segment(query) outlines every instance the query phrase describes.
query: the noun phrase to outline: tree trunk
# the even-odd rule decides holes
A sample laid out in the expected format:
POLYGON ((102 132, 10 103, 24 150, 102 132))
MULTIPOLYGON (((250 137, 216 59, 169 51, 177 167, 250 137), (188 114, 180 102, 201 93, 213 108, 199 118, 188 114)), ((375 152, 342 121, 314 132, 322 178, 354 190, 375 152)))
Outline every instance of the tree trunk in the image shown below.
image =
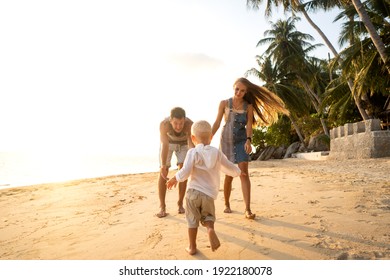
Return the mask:
POLYGON ((361 20, 364 24, 381 58, 389 73, 390 75, 390 69, 387 63, 388 58, 386 53, 386 49, 384 44, 377 32, 370 19, 365 9, 360 0, 352 0, 352 2, 361 20))
POLYGON ((325 43, 332 52, 335 57, 339 56, 337 51, 327 37, 317 25, 315 24, 307 13, 305 9, 301 9, 300 11, 304 16, 309 23, 318 33, 324 41, 325 43))
MULTIPOLYGON (((338 53, 332 44, 328 39, 324 33, 322 31, 312 20, 308 14, 305 9, 301 9, 300 11, 304 16, 309 23, 318 33, 321 36, 325 43, 329 48, 332 52, 335 57, 337 57, 338 53)), ((365 120, 369 119, 369 117, 361 105, 360 99, 353 95, 354 99, 355 103, 362 118, 365 120)), ((350 80, 348 80, 348 85, 351 92, 353 94, 353 82, 350 80)), ((358 0, 352 0, 355 1, 360 1, 358 0)))
POLYGON ((323 128, 323 130, 326 136, 327 134, 328 138, 330 136, 329 131, 329 130, 324 119, 322 118, 320 118, 320 121, 323 128))
MULTIPOLYGON (((366 111, 362 107, 360 98, 354 94, 352 92, 353 96, 354 100, 355 103, 358 109, 361 116, 362 116, 363 120, 368 120, 369 118, 369 117, 366 111)), ((351 92, 353 88, 353 83, 349 78, 347 82, 348 84, 348 85, 351 90, 351 92)))
POLYGON ((296 123, 293 117, 289 116, 291 117, 289 117, 292 124, 293 125, 296 132, 300 140, 300 142, 304 144, 304 137, 303 137, 299 127, 296 123))
MULTIPOLYGON (((322 102, 320 98, 305 81, 299 76, 297 76, 298 80, 302 83, 302 85, 311 98, 312 103, 318 114, 321 114, 320 109, 321 102, 322 102)), ((326 135, 329 136, 329 131, 326 124, 324 119, 321 117, 320 119, 323 130, 326 135)))
MULTIPOLYGON (((338 53, 332 44, 327 37, 322 31, 313 21, 308 14, 304 8, 298 10, 304 15, 304 16, 309 23, 318 33, 322 38, 335 57, 337 57, 338 53)), ((359 99, 354 96, 354 100, 357 107, 363 119, 364 120, 370 119, 365 111, 361 106, 360 99, 359 99)), ((350 89, 351 93, 353 93, 353 89, 352 82, 348 82, 348 85, 350 89)), ((256 4, 260 4, 256 1, 246 1, 248 6, 248 2, 253 2, 256 4)), ((254 5, 253 7, 258 9, 259 7, 258 5, 254 5)), ((296 6, 299 6, 300 2, 298 1, 295 3, 299 5, 296 6)), ((266 14, 267 16, 267 13, 268 9, 267 9, 266 14)), ((352 0, 355 1, 359 1, 357 0, 352 0)), ((269 8, 268 4, 267 7, 269 8)))
POLYGON ((302 78, 301 76, 297 76, 298 79, 302 86, 305 90, 308 95, 309 95, 310 99, 311 100, 313 105, 317 112, 319 112, 319 107, 321 103, 321 101, 319 97, 312 89, 302 78))

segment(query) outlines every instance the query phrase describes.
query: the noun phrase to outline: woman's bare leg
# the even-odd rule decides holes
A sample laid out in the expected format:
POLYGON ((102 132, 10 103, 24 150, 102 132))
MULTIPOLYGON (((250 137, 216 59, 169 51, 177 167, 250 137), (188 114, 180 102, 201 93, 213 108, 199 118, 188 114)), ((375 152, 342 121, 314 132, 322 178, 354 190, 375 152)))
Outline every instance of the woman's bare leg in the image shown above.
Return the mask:
POLYGON ((251 185, 250 178, 248 172, 248 162, 242 162, 238 164, 238 165, 243 175, 240 176, 242 192, 245 205, 245 217, 249 219, 254 219, 256 215, 252 213, 250 205, 251 201, 251 185))
POLYGON ((230 205, 230 197, 232 189, 232 185, 233 177, 227 175, 225 176, 224 185, 224 194, 225 204, 225 208, 224 212, 227 213, 232 213, 232 211, 230 205))

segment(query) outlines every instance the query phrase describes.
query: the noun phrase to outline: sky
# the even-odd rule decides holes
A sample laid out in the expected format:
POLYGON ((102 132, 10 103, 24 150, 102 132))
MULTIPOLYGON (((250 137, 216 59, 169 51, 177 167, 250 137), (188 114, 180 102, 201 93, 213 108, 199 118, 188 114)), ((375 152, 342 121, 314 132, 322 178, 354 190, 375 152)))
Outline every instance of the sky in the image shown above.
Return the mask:
MULTIPOLYGON (((65 1, 39 0, 0 1, 0 151, 19 151, 32 150, 39 153, 68 152, 113 153, 139 155, 158 153, 159 143, 159 122, 168 115, 172 107, 179 106, 185 109, 188 117, 194 121, 204 119, 212 124, 216 117, 219 101, 233 96, 233 82, 256 64, 255 56, 261 54, 265 48, 256 48, 256 44, 270 27, 268 20, 287 19, 281 11, 275 11, 272 19, 265 19, 263 11, 254 11, 247 8, 245 0, 152 0, 144 1, 122 0, 69 0, 65 1)), ((339 24, 332 23, 334 15, 324 14, 313 18, 337 48, 337 39, 339 24)), ((301 32, 310 34, 316 38, 315 43, 323 43, 314 30, 302 19, 297 26, 301 32)), ((325 46, 312 54, 326 59, 328 51, 325 46)), ((254 78, 249 79, 255 83, 263 84, 254 78)), ((218 145, 217 135, 212 144, 218 145)))

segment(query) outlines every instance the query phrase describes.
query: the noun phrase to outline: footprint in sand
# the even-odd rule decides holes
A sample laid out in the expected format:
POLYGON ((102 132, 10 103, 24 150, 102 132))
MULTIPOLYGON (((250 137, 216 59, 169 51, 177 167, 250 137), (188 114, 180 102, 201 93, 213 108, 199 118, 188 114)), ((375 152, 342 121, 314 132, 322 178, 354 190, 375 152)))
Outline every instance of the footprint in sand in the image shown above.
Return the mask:
POLYGON ((252 232, 247 233, 249 234, 249 239, 252 244, 256 244, 255 237, 256 237, 254 233, 252 232))
POLYGON ((162 239, 162 236, 160 232, 159 231, 155 231, 152 233, 146 238, 145 243, 145 244, 149 245, 153 250, 162 239))
POLYGON ((314 205, 319 203, 319 201, 317 200, 310 200, 309 199, 308 204, 310 204, 314 205))

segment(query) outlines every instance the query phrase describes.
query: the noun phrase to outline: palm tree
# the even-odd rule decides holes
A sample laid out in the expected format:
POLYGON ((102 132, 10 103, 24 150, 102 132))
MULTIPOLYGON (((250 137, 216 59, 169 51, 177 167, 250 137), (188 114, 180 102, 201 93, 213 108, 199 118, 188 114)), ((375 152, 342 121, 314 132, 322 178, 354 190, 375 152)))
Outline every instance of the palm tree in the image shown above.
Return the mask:
POLYGON ((352 2, 361 20, 364 24, 381 58, 387 69, 389 74, 390 74, 390 68, 388 64, 388 57, 386 53, 386 48, 383 42, 377 32, 369 16, 368 15, 366 10, 360 0, 352 0, 352 2))
MULTIPOLYGON (((312 76, 310 64, 308 62, 308 53, 320 45, 320 44, 313 45, 308 42, 308 40, 312 41, 315 39, 310 35, 296 31, 295 22, 300 19, 295 17, 289 17, 286 21, 278 20, 275 24, 271 22, 272 29, 264 31, 265 37, 258 42, 257 46, 268 44, 267 50, 265 51, 265 55, 269 56, 279 68, 283 69, 295 78, 303 89, 304 89, 311 101, 311 103, 319 115, 322 116, 320 109, 321 99, 318 91, 310 85, 312 76)), ((322 117, 320 118, 324 132, 327 136, 329 134, 326 124, 322 117)))
POLYGON ((340 126, 346 123, 351 123, 359 121, 358 116, 356 111, 355 113, 356 106, 354 106, 354 102, 351 94, 349 94, 347 84, 342 77, 337 77, 331 81, 327 90, 326 90, 322 105, 322 109, 327 111, 328 116, 328 120, 332 125, 334 127, 340 126))
MULTIPOLYGON (((272 14, 272 5, 278 6, 281 5, 284 7, 285 11, 292 10, 296 12, 301 12, 309 23, 318 33, 332 52, 335 57, 338 57, 338 53, 332 44, 327 37, 322 31, 314 22, 310 17, 306 11, 306 7, 314 9, 323 8, 325 11, 334 7, 340 7, 342 3, 337 0, 316 0, 312 1, 307 4, 302 5, 299 0, 278 0, 270 1, 272 0, 267 0, 265 11, 265 16, 268 17, 272 14)), ((359 99, 355 98, 354 99, 357 107, 361 115, 364 120, 369 118, 367 114, 363 108, 359 99)), ((260 6, 263 2, 263 0, 247 0, 247 6, 258 10, 260 6)), ((348 81, 348 85, 352 93, 353 83, 350 81, 348 81)))
MULTIPOLYGON (((265 16, 269 18, 272 14, 272 4, 276 7, 283 6, 285 11, 290 11, 302 13, 305 18, 309 23, 318 33, 324 41, 335 57, 339 54, 338 53, 334 46, 323 32, 315 23, 308 14, 306 10, 304 5, 302 5, 301 1, 297 0, 278 0, 270 1, 272 0, 267 0, 265 10, 265 16)), ((247 0, 247 6, 254 9, 259 10, 260 6, 265 0, 247 0)), ((337 0, 335 3, 339 3, 337 0)), ((328 7, 329 9, 333 7, 328 7)))
MULTIPOLYGON (((362 100, 369 115, 373 117, 378 117, 377 115, 382 109, 387 95, 389 95, 390 83, 390 77, 387 72, 382 63, 378 53, 373 45, 372 41, 369 37, 361 41, 357 41, 352 45, 344 50, 340 54, 340 65, 343 70, 340 75, 328 88, 328 94, 335 94, 340 97, 340 93, 338 90, 346 80, 352 79, 354 82, 354 86, 353 91, 355 96, 362 100), (382 103, 376 104, 378 100, 382 100, 382 103)), ((332 97, 328 97, 327 100, 332 100, 332 97)), ((347 100, 345 98, 340 99, 347 100)), ((390 40, 389 38, 385 40, 390 40)))
MULTIPOLYGON (((343 24, 339 40, 340 45, 344 45, 346 42, 351 44, 340 53, 339 65, 343 70, 337 83, 345 82, 346 79, 353 81, 353 96, 362 101, 368 114, 375 117, 375 107, 379 107, 371 101, 382 99, 389 91, 390 77, 387 72, 388 71, 382 61, 363 23, 360 21, 356 11, 352 5, 337 16, 335 20, 339 20, 345 18, 350 19, 343 24)), ((381 0, 373 0, 367 7, 367 11, 372 20, 376 30, 380 30, 382 39, 385 43, 390 44, 390 23, 384 18, 389 16, 390 8, 381 0)), ((330 88, 337 87, 334 83, 330 88)))
MULTIPOLYGON (((384 64, 386 65, 388 58, 385 46, 371 20, 367 12, 365 7, 360 0, 356 0, 344 1, 344 5, 342 1, 334 0, 315 0, 303 3, 299 0, 291 0, 293 1, 289 4, 294 11, 298 11, 304 14, 306 19, 307 19, 311 25, 311 19, 308 17, 306 17, 306 8, 310 9, 318 10, 318 8, 324 9, 325 11, 331 8, 337 7, 342 8, 340 7, 346 8, 351 2, 354 7, 367 30, 384 64)), ((382 2, 383 5, 389 7, 389 4, 385 2, 382 2)), ((312 26, 318 31, 319 31, 313 24, 312 26)), ((319 32, 322 38, 324 38, 321 33, 319 32)), ((390 68, 387 68, 390 74, 390 68)), ((333 51, 331 47, 332 53, 333 51)))
POLYGON ((278 67, 278 65, 273 65, 270 57, 264 57, 258 56, 255 58, 260 69, 252 68, 245 73, 246 77, 250 75, 256 77, 266 83, 263 86, 275 93, 283 100, 287 108, 290 112, 289 118, 301 142, 304 143, 304 138, 296 120, 300 116, 308 113, 311 102, 306 100, 306 96, 301 88, 297 87, 290 78, 288 73, 284 71, 284 69, 278 67))

